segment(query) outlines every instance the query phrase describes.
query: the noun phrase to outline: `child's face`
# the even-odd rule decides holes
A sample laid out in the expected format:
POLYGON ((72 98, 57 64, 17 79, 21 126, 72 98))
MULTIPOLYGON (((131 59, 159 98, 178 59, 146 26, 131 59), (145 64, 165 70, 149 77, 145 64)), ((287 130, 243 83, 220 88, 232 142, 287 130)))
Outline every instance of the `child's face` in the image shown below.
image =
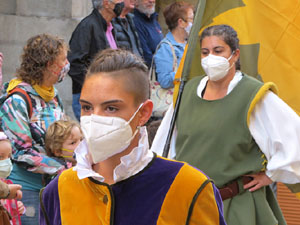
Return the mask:
POLYGON ((6 141, 0 141, 0 160, 4 160, 11 157, 12 152, 12 148, 10 142, 6 141))
MULTIPOLYGON (((74 126, 71 131, 71 133, 67 139, 65 141, 62 146, 62 151, 61 156, 73 156, 73 153, 75 149, 79 144, 83 138, 83 136, 79 128, 80 127, 74 126), (70 151, 67 151, 68 150, 70 151)), ((71 161, 76 161, 71 157, 65 157, 66 160, 71 161)))

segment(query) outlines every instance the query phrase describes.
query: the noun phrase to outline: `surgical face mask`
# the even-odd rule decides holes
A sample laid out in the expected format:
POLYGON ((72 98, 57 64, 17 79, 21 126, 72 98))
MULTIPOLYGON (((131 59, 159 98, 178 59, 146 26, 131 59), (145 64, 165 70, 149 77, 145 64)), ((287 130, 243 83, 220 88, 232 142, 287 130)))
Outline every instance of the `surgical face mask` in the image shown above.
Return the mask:
POLYGON ((188 22, 188 26, 184 28, 187 34, 188 35, 189 35, 193 24, 192 22, 188 22))
POLYGON ((115 6, 113 10, 117 18, 118 17, 120 16, 125 5, 124 6, 124 2, 119 2, 121 3, 116 3, 115 6))
MULTIPOLYGON (((74 151, 69 149, 63 148, 60 149, 63 151, 74 153, 74 152, 74 151)), ((74 154, 72 156, 70 155, 71 156, 62 155, 62 157, 67 158, 74 158, 74 154)))
POLYGON ((121 118, 117 117, 98 116, 93 114, 89 116, 82 116, 80 119, 81 127, 87 142, 89 151, 94 164, 105 160, 112 156, 117 154, 125 150, 130 144, 132 140, 135 136, 139 130, 138 127, 133 134, 130 123, 133 119, 143 104, 141 104, 129 121, 127 121, 121 118))
POLYGON ((215 81, 222 79, 228 72, 234 64, 234 62, 230 67, 229 61, 234 53, 234 51, 231 56, 228 59, 224 57, 210 54, 206 57, 201 60, 201 64, 206 74, 209 78, 210 80, 215 81))
POLYGON ((59 77, 57 82, 59 83, 63 81, 70 69, 70 64, 69 62, 66 64, 65 65, 61 70, 59 74, 59 77))
POLYGON ((0 178, 6 179, 10 174, 12 170, 12 165, 11 160, 12 159, 8 158, 4 160, 0 160, 0 178))

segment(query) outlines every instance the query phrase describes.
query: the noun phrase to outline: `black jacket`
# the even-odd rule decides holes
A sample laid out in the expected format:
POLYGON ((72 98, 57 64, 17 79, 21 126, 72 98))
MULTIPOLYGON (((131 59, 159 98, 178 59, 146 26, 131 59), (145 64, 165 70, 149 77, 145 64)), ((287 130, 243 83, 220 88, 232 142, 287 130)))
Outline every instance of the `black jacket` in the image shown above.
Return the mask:
POLYGON ((101 15, 98 10, 94 9, 91 14, 84 18, 77 26, 72 35, 69 43, 70 47, 70 51, 68 55, 68 59, 70 63, 70 69, 69 74, 72 79, 72 90, 73 94, 80 93, 88 66, 89 66, 94 55, 100 51, 110 47, 106 37, 107 23, 101 15))
POLYGON ((126 15, 126 19, 132 31, 134 38, 134 40, 130 41, 130 36, 122 20, 124 20, 118 17, 113 19, 112 22, 114 29, 115 34, 115 38, 118 48, 120 48, 132 51, 133 53, 142 57, 143 56, 143 52, 135 26, 133 20, 134 15, 130 13, 126 15), (131 45, 135 45, 135 49, 133 46, 131 45))

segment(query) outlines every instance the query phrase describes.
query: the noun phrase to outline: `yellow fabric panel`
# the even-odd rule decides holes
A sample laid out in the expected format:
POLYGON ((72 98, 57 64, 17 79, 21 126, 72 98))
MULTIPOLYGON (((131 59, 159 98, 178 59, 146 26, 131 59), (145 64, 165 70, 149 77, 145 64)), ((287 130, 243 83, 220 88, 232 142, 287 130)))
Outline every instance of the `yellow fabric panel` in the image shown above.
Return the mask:
POLYGON ((268 82, 263 85, 257 93, 253 100, 252 101, 249 108, 247 116, 247 123, 249 127, 250 117, 250 116, 252 112, 253 111, 255 106, 264 96, 268 90, 270 90, 277 94, 277 88, 275 84, 271 82, 268 82))
POLYGON ((218 206, 216 205, 213 187, 211 181, 203 190, 198 197, 198 199, 194 207, 194 209, 189 225, 215 225, 219 225, 219 216, 218 206), (199 221, 199 217, 200 219, 202 221, 199 221))
POLYGON ((110 192, 107 186, 96 184, 87 178, 79 180, 77 176, 77 172, 70 169, 65 171, 61 174, 59 178, 58 185, 60 204, 61 216, 62 225, 74 225, 91 224, 95 224, 95 221, 102 221, 98 225, 110 225, 111 205, 112 202, 110 192))
MULTIPOLYGON (((231 26, 237 31, 240 41, 240 45, 249 46, 259 44, 259 55, 257 60, 258 66, 257 70, 264 82, 274 82, 280 91, 280 97, 300 115, 300 94, 298 87, 300 80, 300 25, 300 0, 294 0, 285 1, 279 0, 261 0, 257 1, 249 0, 243 0, 240 7, 233 8, 221 13, 213 18, 206 18, 206 21, 213 20, 208 26, 220 24, 227 24, 231 26)), ((243 65, 247 64, 255 56, 250 53, 241 52, 241 66, 243 72, 243 65), (242 55, 245 55, 244 59, 242 55)), ((199 72, 201 66, 198 59, 193 59, 192 65, 199 65, 199 72)), ((209 0, 206 4, 215 4, 216 0, 209 0)), ((218 4, 213 10, 218 11, 218 4)), ((228 3, 237 0, 227 0, 228 3)), ((214 15, 212 12, 206 15, 214 15)))
MULTIPOLYGON (((197 191, 199 189, 203 182, 207 180, 207 178, 204 174, 192 167, 187 164, 184 164, 170 188, 165 198, 164 202, 162 206, 157 225, 169 225, 171 221, 176 221, 176 224, 185 224, 187 217, 189 208, 193 198, 197 191), (172 206, 176 205, 176 207, 172 206)), ((197 199, 192 215, 190 225, 194 225, 198 224, 205 225, 210 225, 219 224, 219 214, 217 206, 215 200, 213 189, 211 184, 208 184, 200 194, 197 199)))

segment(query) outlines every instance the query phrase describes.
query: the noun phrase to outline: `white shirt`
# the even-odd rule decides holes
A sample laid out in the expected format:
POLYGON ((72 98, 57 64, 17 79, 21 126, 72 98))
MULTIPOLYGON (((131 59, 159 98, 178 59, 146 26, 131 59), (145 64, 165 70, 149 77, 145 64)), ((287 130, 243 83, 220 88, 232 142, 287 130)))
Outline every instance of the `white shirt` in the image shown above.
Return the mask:
MULTIPOLYGON (((121 157, 121 163, 115 168, 113 173, 114 175, 114 183, 128 178, 136 174, 145 168, 150 162, 153 158, 154 155, 152 151, 149 150, 148 137, 146 127, 140 127, 140 137, 138 146, 133 149, 128 155, 121 157)), ((80 144, 75 151, 76 156, 77 164, 72 170, 77 171, 77 175, 79 179, 83 179, 89 177, 91 177, 101 182, 104 182, 104 177, 100 174, 96 172, 92 169, 92 164, 89 159, 88 154, 88 146, 86 140, 83 140, 80 144)))
MULTIPOLYGON (((266 175, 274 181, 277 181, 291 184, 300 182, 300 118, 291 108, 276 95, 269 90, 262 99, 256 105, 250 116, 249 129, 251 134, 261 150, 265 155, 268 161, 266 175)), ((174 109, 171 105, 164 118, 155 136, 151 149, 159 155, 162 155, 174 109)), ((230 93, 242 78, 242 73, 238 70, 228 87, 227 95, 230 93)), ((176 126, 171 140, 169 157, 173 159, 176 155, 175 148, 175 144, 177 133, 176 126)), ((197 93, 198 97, 202 98, 201 94, 207 83, 209 77, 205 76, 200 82, 197 88, 197 93)))

